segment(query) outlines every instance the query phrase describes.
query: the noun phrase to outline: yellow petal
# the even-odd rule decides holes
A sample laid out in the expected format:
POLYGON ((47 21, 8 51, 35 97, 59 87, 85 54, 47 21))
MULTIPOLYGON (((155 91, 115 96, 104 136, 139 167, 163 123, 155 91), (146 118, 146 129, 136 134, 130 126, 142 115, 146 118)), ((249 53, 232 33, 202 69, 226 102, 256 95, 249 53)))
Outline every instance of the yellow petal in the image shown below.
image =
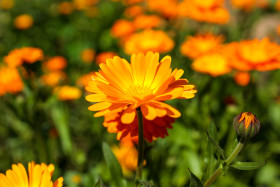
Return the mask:
POLYGON ((129 124, 133 122, 135 118, 136 114, 136 112, 135 108, 132 107, 132 105, 126 109, 123 113, 121 117, 121 122, 125 124, 129 124))
POLYGON ((97 103, 93 105, 92 104, 89 108, 88 106, 88 110, 92 111, 96 111, 103 110, 108 108, 113 104, 109 102, 99 102, 101 103, 97 103))
POLYGON ((102 94, 90 94, 92 95, 88 95, 84 98, 88 101, 91 102, 98 102, 105 101, 106 97, 106 95, 102 94))
POLYGON ((147 104, 143 104, 145 105, 141 105, 141 111, 144 117, 148 120, 153 120, 157 117, 157 113, 154 107, 151 106, 147 104))

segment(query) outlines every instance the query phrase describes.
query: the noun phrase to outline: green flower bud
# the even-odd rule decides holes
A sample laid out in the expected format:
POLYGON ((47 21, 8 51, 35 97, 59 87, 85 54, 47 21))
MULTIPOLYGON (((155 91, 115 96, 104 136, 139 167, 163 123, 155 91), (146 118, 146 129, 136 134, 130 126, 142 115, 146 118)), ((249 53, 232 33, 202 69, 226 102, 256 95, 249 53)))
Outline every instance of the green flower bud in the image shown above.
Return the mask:
POLYGON ((260 127, 260 123, 256 116, 254 115, 250 112, 243 112, 236 116, 233 121, 233 125, 238 135, 245 138, 250 138, 257 134, 258 134, 260 127))

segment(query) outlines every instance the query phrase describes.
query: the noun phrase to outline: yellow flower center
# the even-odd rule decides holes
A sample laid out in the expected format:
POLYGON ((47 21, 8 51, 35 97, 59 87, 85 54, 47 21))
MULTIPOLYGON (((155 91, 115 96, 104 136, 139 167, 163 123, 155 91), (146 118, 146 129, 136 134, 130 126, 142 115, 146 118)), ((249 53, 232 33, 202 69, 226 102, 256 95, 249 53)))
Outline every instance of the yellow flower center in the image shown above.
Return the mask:
POLYGON ((151 88, 144 85, 131 85, 131 86, 128 90, 127 95, 133 98, 141 99, 145 98, 145 97, 153 94, 153 92, 151 88))
POLYGON ((243 45, 240 49, 240 51, 241 55, 244 59, 256 64, 264 62, 269 60, 270 57, 269 56, 267 52, 267 51, 263 45, 259 44, 257 46, 257 44, 255 45, 243 45))

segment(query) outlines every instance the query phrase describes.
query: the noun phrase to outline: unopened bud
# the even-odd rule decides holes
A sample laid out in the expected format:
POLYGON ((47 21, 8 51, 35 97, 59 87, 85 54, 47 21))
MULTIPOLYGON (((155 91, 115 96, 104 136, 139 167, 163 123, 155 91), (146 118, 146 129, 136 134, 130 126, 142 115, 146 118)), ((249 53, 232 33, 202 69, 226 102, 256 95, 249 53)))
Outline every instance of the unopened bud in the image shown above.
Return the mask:
POLYGON ((251 113, 252 112, 243 112, 234 118, 233 125, 236 130, 237 133, 242 137, 246 138, 250 138, 257 134, 258 134, 260 127, 260 123, 256 116, 251 113))

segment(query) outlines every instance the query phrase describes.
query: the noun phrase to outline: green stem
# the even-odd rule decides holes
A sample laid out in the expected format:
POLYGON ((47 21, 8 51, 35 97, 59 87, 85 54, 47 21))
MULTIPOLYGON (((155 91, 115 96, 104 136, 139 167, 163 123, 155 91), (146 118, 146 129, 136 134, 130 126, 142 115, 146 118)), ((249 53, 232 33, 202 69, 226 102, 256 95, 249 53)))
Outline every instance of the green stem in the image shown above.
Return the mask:
POLYGON ((223 164, 220 165, 215 171, 206 181, 204 184, 204 187, 206 187, 210 186, 210 184, 214 182, 221 174, 223 172, 223 168, 231 164, 232 162, 240 152, 242 149, 245 143, 246 139, 242 138, 241 138, 235 149, 233 151, 223 164))
POLYGON ((144 156, 144 142, 143 125, 143 118, 142 113, 139 107, 137 110, 138 126, 138 159, 136 175, 136 180, 139 179, 141 179, 142 175, 143 166, 144 156))

